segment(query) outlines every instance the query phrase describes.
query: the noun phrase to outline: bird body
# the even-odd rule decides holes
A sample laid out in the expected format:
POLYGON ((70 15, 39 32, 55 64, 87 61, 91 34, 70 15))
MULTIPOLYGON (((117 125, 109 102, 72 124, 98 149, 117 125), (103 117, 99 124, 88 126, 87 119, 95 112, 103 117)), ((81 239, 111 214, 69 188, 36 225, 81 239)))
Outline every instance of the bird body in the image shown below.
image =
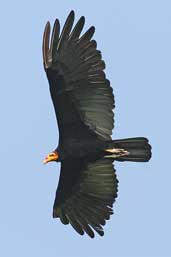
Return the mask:
POLYGON ((59 131, 59 143, 56 149, 45 158, 44 163, 51 161, 61 162, 61 172, 53 209, 53 218, 59 218, 64 225, 70 223, 77 232, 82 235, 86 232, 90 237, 94 237, 94 229, 101 237, 104 234, 103 227, 113 212, 112 207, 117 196, 118 186, 118 182, 113 164, 114 160, 123 161, 138 161, 143 162, 148 161, 151 157, 151 147, 146 138, 141 137, 117 140, 112 140, 111 136, 114 125, 114 115, 113 110, 115 105, 112 87, 104 72, 105 64, 102 59, 101 52, 97 49, 97 45, 96 41, 92 39, 95 29, 91 27, 80 37, 84 24, 85 18, 82 16, 73 29, 74 17, 74 12, 71 11, 60 34, 59 20, 55 21, 50 42, 50 23, 46 23, 43 39, 43 54, 44 66, 50 86, 50 92, 56 115, 59 131))

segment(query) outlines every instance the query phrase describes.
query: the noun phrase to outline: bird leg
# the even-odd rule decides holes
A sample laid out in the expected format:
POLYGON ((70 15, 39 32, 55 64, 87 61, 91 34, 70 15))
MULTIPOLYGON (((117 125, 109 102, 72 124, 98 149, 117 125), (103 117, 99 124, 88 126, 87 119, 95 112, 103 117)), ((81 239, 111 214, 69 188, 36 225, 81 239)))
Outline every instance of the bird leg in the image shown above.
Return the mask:
POLYGON ((104 151, 110 153, 110 155, 106 155, 103 157, 110 158, 115 158, 127 155, 129 155, 129 152, 124 149, 114 148, 110 149, 107 149, 104 151))

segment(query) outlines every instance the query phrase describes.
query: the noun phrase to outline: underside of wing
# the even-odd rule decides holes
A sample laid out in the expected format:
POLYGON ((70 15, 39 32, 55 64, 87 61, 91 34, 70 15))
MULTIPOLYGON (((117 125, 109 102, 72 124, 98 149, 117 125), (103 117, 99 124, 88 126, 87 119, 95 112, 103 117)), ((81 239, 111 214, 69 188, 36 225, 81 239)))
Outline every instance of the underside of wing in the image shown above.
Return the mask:
POLYGON ((113 214, 112 207, 116 197, 117 197, 118 183, 113 165, 111 160, 102 159, 94 162, 87 162, 83 159, 68 162, 62 162, 61 167, 61 171, 59 183, 57 190, 56 195, 53 212, 53 218, 59 217, 62 223, 66 224, 70 223, 77 232, 82 235, 86 232, 89 236, 93 238, 94 234, 93 230, 95 230, 99 235, 103 236, 104 234, 103 227, 108 219, 109 219, 111 214, 113 214))
POLYGON ((109 80, 106 79, 104 71, 105 64, 101 56, 101 52, 96 49, 97 45, 95 40, 91 40, 96 28, 91 27, 80 37, 85 21, 84 17, 81 17, 73 29, 72 29, 74 21, 74 12, 72 11, 69 15, 61 33, 58 19, 55 22, 51 38, 51 42, 49 45, 50 31, 50 23, 48 22, 45 28, 43 43, 43 49, 44 65, 50 85, 50 90, 57 117, 59 129, 61 134, 63 128, 68 124, 72 127, 83 124, 91 130, 97 135, 107 140, 111 139, 112 130, 114 121, 113 117, 114 99, 109 80))

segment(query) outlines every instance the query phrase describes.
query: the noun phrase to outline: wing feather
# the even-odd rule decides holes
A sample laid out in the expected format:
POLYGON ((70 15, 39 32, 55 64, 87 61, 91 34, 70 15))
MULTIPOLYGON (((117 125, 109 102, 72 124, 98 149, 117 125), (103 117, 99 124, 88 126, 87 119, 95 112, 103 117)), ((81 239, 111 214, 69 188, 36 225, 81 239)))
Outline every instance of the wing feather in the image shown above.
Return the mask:
POLYGON ((51 56, 52 56, 54 55, 57 48, 57 46, 59 42, 60 28, 60 24, 58 19, 56 19, 54 25, 52 33, 51 42, 51 47, 50 45, 51 52, 51 56))
MULTIPOLYGON (((68 119, 73 120, 73 128, 84 126, 84 135, 87 129, 87 134, 93 132, 96 137, 105 140, 110 140, 112 132, 114 120, 113 115, 114 101, 113 92, 109 80, 107 80, 104 72, 105 66, 101 53, 97 48, 97 44, 95 40, 92 40, 95 30, 93 26, 88 29, 82 36, 80 36, 86 19, 82 16, 73 29, 74 17, 74 12, 71 10, 60 35, 60 27, 59 22, 57 19, 54 25, 51 39, 50 50, 49 49, 50 23, 48 22, 45 28, 43 43, 43 54, 45 71, 46 71, 50 86, 50 90, 58 122, 60 137, 64 138, 68 137, 69 130, 62 129, 67 126, 68 119), (78 115, 72 118, 72 117, 76 111, 78 115), (62 110, 70 110, 70 112, 62 110)), ((73 135, 72 130, 71 133, 73 135)))
POLYGON ((77 23, 74 28, 69 38, 69 42, 73 42, 71 41, 78 39, 80 35, 84 25, 85 21, 85 20, 84 16, 82 16, 77 23))
POLYGON ((85 231, 90 237, 94 238, 94 229, 101 237, 104 233, 103 228, 106 222, 105 220, 109 220, 111 215, 113 214, 112 206, 117 196, 117 191, 118 183, 113 166, 111 160, 102 159, 92 162, 88 162, 83 159, 72 161, 62 162, 61 169, 61 173, 59 183, 54 204, 53 217, 60 217, 61 221, 66 225, 68 221, 76 231, 82 235, 85 231))
POLYGON ((59 40, 57 47, 57 51, 59 51, 59 54, 61 49, 59 48, 63 47, 64 42, 69 38, 69 35, 71 31, 73 25, 74 19, 74 13, 75 12, 71 11, 65 23, 61 34, 59 40))

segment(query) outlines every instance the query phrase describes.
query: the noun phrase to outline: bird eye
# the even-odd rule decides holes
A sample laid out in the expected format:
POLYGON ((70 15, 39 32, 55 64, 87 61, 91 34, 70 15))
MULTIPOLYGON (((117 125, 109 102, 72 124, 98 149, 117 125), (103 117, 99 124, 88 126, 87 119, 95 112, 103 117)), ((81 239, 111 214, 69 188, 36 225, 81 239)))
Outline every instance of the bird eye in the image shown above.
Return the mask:
POLYGON ((52 154, 49 154, 49 157, 53 157, 54 156, 53 152, 52 154))

